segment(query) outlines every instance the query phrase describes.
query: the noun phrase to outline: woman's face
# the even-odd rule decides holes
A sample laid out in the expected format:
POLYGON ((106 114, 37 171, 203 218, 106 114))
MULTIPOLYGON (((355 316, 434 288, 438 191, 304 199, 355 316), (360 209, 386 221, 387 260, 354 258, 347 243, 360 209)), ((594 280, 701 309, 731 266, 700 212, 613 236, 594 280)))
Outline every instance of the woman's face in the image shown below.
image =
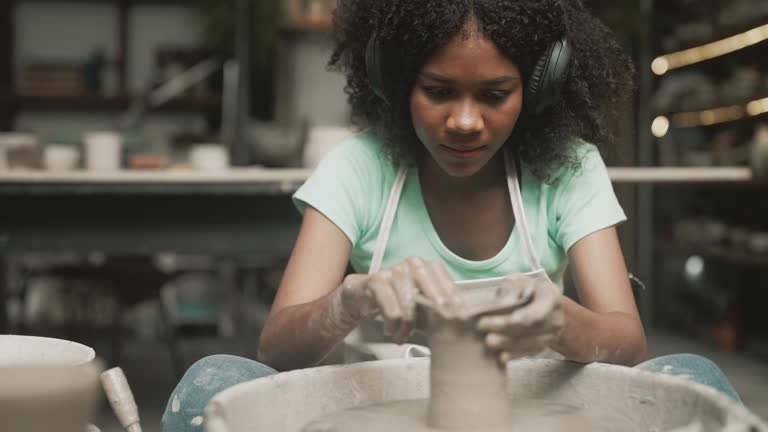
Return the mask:
POLYGON ((511 134, 522 108, 523 84, 519 69, 510 59, 497 49, 494 43, 474 31, 469 38, 458 35, 428 58, 418 75, 410 99, 411 116, 416 133, 436 164, 449 175, 457 177, 472 176, 483 168, 496 153, 511 134))

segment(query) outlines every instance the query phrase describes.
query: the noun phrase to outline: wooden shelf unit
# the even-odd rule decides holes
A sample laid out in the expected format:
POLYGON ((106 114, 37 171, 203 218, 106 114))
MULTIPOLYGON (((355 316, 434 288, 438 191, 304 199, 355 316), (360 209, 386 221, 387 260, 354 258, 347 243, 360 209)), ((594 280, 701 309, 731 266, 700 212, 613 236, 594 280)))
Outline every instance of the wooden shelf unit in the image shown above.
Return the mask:
MULTIPOLYGON (((638 129, 645 128, 647 139, 639 149, 646 165, 686 164, 688 152, 717 151, 728 144, 734 148, 748 145, 756 125, 768 120, 765 112, 750 103, 768 97, 768 89, 762 81, 768 68, 765 55, 768 40, 753 39, 758 43, 744 44, 741 34, 768 24, 768 15, 756 13, 725 26, 723 8, 735 3, 716 0, 703 0, 682 8, 682 0, 653 1, 646 18, 645 61, 637 66, 645 72, 645 93, 639 104, 648 115, 646 124, 637 124, 638 129), (762 76, 747 92, 745 87, 730 92, 722 86, 747 85, 737 74, 739 68, 756 68, 762 76), (681 107, 682 98, 696 94, 702 101, 700 105, 681 107), (669 125, 655 124, 662 137, 651 136, 651 124, 658 117, 666 117, 669 125), (705 77, 713 87, 697 87, 693 76, 705 77), (711 25, 710 29, 680 26, 697 23, 711 25), (711 102, 704 103, 704 96, 712 96, 711 102), (677 93, 659 94, 660 89, 677 93)), ((711 271, 704 274, 709 284, 722 290, 716 294, 736 305, 760 300, 762 294, 752 289, 768 270, 768 254, 753 253, 746 245, 732 246, 727 241, 709 246, 674 241, 674 223, 691 219, 711 219, 729 227, 765 231, 768 227, 763 220, 767 207, 763 205, 768 179, 751 176, 737 181, 718 181, 657 185, 645 190, 639 205, 644 207, 638 235, 645 267, 636 273, 647 277, 652 299, 645 301, 655 311, 653 321, 660 327, 681 325, 680 315, 689 314, 691 325, 698 329, 711 328, 721 317, 708 314, 708 305, 690 303, 682 284, 685 258, 693 256, 701 257, 711 271)), ((747 311, 744 318, 763 321, 753 311, 747 311)), ((715 170, 723 167, 710 165, 715 170)))
MULTIPOLYGON (((48 110, 124 110, 129 107, 133 97, 128 91, 129 39, 129 18, 131 7, 138 5, 171 5, 194 6, 200 4, 202 0, 1 0, 0 5, 0 132, 13 130, 15 117, 19 109, 48 110), (117 94, 113 95, 90 94, 86 93, 61 95, 20 92, 14 89, 14 55, 13 51, 14 27, 13 19, 15 7, 23 3, 79 4, 105 4, 114 6, 117 17, 117 26, 115 33, 117 52, 115 63, 117 70, 117 94)), ((161 111, 194 112, 210 111, 221 108, 221 96, 216 94, 183 96, 157 108, 161 111)))

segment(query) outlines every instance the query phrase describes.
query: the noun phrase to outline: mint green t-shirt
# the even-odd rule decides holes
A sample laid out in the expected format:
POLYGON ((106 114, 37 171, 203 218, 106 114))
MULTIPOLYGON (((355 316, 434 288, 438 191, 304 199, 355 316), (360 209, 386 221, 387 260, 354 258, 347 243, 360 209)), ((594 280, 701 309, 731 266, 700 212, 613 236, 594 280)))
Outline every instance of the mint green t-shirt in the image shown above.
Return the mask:
MULTIPOLYGON (((398 169, 388 158, 378 140, 371 134, 361 134, 347 140, 331 150, 306 182, 293 196, 294 202, 301 213, 308 204, 323 214, 343 231, 352 244, 351 265, 357 273, 367 273, 370 264, 389 195, 398 169)), ((595 145, 583 143, 578 150, 583 157, 583 168, 577 172, 565 169, 557 173, 555 182, 548 184, 538 179, 524 166, 521 171, 523 204, 533 244, 542 266, 554 282, 562 286, 562 278, 567 262, 567 252, 572 245, 589 234, 625 221, 626 217, 616 197, 604 163, 595 145)), ((430 220, 422 195, 418 171, 415 167, 410 169, 400 199, 381 268, 387 268, 413 256, 429 260, 441 260, 457 281, 504 276, 511 273, 531 271, 517 222, 504 248, 493 257, 480 261, 467 260, 455 254, 443 244, 430 220)))

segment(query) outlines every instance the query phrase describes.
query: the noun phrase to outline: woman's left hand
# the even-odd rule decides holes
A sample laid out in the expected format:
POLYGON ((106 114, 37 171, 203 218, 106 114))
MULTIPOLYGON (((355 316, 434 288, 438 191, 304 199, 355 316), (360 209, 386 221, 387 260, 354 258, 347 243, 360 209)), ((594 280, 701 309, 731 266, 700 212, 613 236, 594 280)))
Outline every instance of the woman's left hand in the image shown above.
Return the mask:
POLYGON ((559 334, 564 324, 564 315, 561 308, 562 290, 547 278, 535 277, 523 274, 513 274, 504 279, 500 289, 512 289, 519 292, 527 291, 532 293, 530 301, 523 306, 510 312, 485 315, 478 320, 476 325, 477 329, 485 335, 484 340, 485 346, 498 356, 499 362, 503 365, 515 358, 539 353, 549 346, 559 334))

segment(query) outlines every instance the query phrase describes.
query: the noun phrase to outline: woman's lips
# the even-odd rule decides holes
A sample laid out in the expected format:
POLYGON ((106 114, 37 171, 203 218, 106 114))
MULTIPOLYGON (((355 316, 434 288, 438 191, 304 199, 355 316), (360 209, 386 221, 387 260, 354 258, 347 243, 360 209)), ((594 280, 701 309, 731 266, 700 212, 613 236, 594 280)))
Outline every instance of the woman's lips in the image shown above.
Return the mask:
POLYGON ((470 159, 474 158, 478 156, 485 150, 486 146, 482 146, 476 147, 469 149, 459 149, 451 147, 444 145, 439 146, 447 153, 452 156, 456 158, 463 159, 470 159))

